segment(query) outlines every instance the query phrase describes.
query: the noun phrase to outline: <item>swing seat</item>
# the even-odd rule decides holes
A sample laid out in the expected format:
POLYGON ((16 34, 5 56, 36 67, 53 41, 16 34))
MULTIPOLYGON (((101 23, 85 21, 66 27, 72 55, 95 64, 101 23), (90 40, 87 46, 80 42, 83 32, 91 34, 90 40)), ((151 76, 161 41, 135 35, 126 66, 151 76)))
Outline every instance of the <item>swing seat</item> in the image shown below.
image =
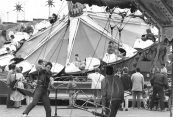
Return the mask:
POLYGON ((105 53, 105 54, 102 60, 104 61, 102 62, 109 63, 113 63, 117 61, 123 59, 119 57, 118 58, 115 54, 111 54, 105 53))
POLYGON ((23 68, 22 73, 24 73, 30 70, 31 70, 32 66, 29 62, 25 61, 23 61, 19 63, 15 66, 19 67, 22 66, 23 68))
POLYGON ((99 67, 100 65, 100 60, 96 58, 95 58, 90 57, 86 58, 86 64, 85 69, 89 71, 95 70, 94 69, 99 67))
POLYGON ((13 55, 7 54, 9 55, 1 56, 0 59, 0 65, 3 66, 9 65, 11 59, 15 58, 14 57, 13 55))
POLYGON ((81 72, 81 70, 77 67, 76 67, 74 63, 70 63, 70 64, 66 66, 65 71, 65 73, 70 74, 76 74, 81 72))

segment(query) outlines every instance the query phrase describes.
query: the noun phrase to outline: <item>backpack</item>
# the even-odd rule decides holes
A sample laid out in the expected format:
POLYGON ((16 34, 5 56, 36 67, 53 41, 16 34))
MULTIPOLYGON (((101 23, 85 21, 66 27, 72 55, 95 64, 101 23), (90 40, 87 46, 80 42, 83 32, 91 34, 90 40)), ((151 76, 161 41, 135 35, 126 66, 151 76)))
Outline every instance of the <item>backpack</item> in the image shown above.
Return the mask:
POLYGON ((16 74, 15 72, 15 77, 14 81, 10 82, 10 86, 11 90, 14 90, 12 91, 16 90, 16 87, 15 86, 17 81, 16 78, 16 74))

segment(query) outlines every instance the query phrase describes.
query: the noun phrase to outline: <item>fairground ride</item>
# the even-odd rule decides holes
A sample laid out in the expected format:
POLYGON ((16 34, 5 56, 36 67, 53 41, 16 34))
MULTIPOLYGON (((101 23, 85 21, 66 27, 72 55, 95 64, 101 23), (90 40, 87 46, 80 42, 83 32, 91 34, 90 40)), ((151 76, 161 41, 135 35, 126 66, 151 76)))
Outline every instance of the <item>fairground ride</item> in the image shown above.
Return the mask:
MULTIPOLYGON (((130 8, 131 10, 131 12, 135 12, 136 9, 139 9, 143 14, 149 21, 150 22, 159 29, 159 41, 162 42, 166 38, 171 42, 172 48, 173 49, 173 1, 171 0, 66 0, 69 1, 73 1, 71 2, 76 3, 78 2, 82 4, 96 5, 101 6, 106 6, 111 9, 112 8, 116 7, 123 8, 130 8)), ((173 95, 171 98, 171 106, 170 117, 173 117, 173 95)), ((172 81, 171 84, 171 89, 173 89, 173 79, 172 81)), ((173 62, 173 58, 172 56, 172 60, 173 62)), ((173 63, 172 61, 172 65, 173 67, 173 63)), ((172 68, 172 72, 173 74, 173 70, 172 68)), ((173 76, 172 74, 172 80, 173 78, 173 76)), ((173 90, 171 91, 173 94, 173 90)), ((173 50, 172 52, 173 55, 173 50)))

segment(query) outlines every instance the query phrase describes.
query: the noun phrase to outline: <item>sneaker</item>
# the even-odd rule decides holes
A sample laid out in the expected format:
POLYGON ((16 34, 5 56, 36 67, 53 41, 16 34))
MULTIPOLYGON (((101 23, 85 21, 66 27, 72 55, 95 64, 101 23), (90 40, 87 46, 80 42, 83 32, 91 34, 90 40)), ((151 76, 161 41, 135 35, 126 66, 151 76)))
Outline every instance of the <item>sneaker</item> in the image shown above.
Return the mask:
POLYGON ((128 110, 126 107, 125 111, 129 111, 128 110))
POLYGON ((27 114, 23 114, 22 117, 27 117, 27 114))
POLYGON ((134 107, 131 107, 131 109, 134 109, 134 107))
POLYGON ((148 106, 146 105, 143 107, 147 110, 148 110, 148 106))
POLYGON ((162 109, 160 108, 156 109, 159 111, 162 109))
POLYGON ((166 112, 166 109, 162 109, 164 110, 161 110, 161 112, 166 112))
POLYGON ((123 108, 120 108, 119 111, 123 111, 123 108))
POLYGON ((69 105, 68 108, 73 108, 73 106, 71 105, 69 105))

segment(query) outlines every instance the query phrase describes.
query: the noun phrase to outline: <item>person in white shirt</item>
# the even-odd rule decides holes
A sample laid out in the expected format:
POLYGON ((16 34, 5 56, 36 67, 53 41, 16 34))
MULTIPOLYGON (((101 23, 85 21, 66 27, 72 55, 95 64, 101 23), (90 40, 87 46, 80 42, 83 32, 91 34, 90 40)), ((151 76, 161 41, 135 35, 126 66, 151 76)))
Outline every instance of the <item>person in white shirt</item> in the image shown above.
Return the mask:
POLYGON ((101 73, 100 75, 100 70, 101 69, 97 68, 95 69, 95 73, 92 73, 88 75, 88 79, 91 79, 92 81, 91 89, 96 89, 96 91, 94 91, 94 96, 97 100, 97 98, 101 98, 101 81, 105 78, 104 77, 101 73), (99 88, 100 90, 98 90, 99 88))
POLYGON ((166 69, 165 64, 162 64, 161 67, 161 71, 159 72, 167 74, 167 67, 166 69))

